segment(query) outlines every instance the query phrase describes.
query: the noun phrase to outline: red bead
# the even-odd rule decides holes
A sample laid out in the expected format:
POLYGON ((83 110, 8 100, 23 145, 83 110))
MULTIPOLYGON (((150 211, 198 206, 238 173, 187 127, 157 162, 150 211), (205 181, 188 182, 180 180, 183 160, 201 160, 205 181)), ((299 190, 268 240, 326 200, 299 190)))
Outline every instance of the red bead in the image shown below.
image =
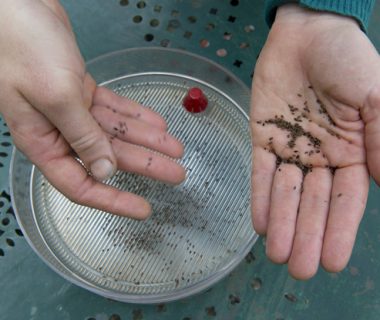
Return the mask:
POLYGON ((207 108, 208 102, 207 98, 206 97, 200 88, 195 87, 190 89, 189 90, 187 94, 183 100, 183 105, 187 111, 191 112, 192 113, 199 113, 203 111, 207 108))

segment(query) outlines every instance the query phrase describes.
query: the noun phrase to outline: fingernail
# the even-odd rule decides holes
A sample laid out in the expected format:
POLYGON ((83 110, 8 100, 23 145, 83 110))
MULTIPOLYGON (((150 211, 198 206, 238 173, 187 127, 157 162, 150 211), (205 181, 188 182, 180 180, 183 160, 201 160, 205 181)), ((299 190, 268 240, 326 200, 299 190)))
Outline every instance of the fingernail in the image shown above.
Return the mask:
POLYGON ((92 163, 90 167, 92 175, 94 176, 94 178, 100 181, 106 180, 112 177, 114 173, 115 170, 113 164, 107 159, 98 159, 92 163))

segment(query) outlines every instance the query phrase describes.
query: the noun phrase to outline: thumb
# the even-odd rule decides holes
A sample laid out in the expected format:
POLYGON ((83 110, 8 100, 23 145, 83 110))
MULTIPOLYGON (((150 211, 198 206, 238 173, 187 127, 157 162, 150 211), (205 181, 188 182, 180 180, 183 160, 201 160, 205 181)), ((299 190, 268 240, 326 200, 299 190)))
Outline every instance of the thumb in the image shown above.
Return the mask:
POLYGON ((116 172, 117 162, 112 147, 105 134, 90 113, 88 106, 89 104, 86 98, 87 92, 82 92, 83 85, 79 85, 77 81, 75 86, 72 81, 70 85, 66 86, 64 90, 59 89, 53 93, 49 94, 49 98, 42 103, 38 109, 46 116, 61 133, 65 139, 83 162, 86 167, 92 174, 95 179, 100 180, 104 180, 109 178, 116 172))
POLYGON ((81 108, 84 112, 67 112, 65 121, 56 125, 72 148, 90 171, 94 178, 101 181, 112 177, 116 170, 116 159, 109 141, 103 131, 99 126, 91 115, 88 110, 81 108))
POLYGON ((376 88, 371 90, 369 94, 362 112, 362 117, 365 122, 365 142, 367 153, 367 162, 369 171, 371 175, 380 187, 380 84, 376 88))

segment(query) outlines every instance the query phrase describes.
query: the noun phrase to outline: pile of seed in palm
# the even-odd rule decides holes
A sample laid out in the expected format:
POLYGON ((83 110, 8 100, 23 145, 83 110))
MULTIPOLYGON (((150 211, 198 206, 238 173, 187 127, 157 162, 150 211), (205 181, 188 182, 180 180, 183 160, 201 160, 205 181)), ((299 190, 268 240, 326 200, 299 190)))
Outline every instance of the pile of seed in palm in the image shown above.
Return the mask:
MULTIPOLYGON (((256 123, 262 126, 269 125, 274 125, 278 128, 284 131, 287 131, 287 137, 288 139, 287 146, 293 150, 293 155, 285 160, 277 155, 276 154, 277 160, 276 161, 278 166, 282 163, 289 163, 297 165, 302 171, 304 175, 305 175, 312 170, 313 166, 309 164, 307 165, 303 164, 300 158, 299 150, 295 149, 297 139, 301 137, 306 137, 308 140, 308 145, 311 150, 305 150, 304 154, 311 156, 315 153, 321 153, 320 146, 321 148, 321 140, 314 136, 300 125, 304 120, 309 122, 313 121, 308 116, 310 113, 310 109, 307 101, 305 100, 301 109, 291 104, 288 104, 289 111, 293 117, 294 123, 286 120, 283 115, 276 115, 274 119, 265 120, 263 121, 257 121, 256 123)), ((318 113, 326 119, 331 126, 335 126, 335 123, 328 113, 325 105, 317 98, 316 102, 318 106, 318 113)), ((341 138, 338 133, 334 132, 331 128, 325 128, 328 133, 339 139, 341 138)), ((269 149, 265 148, 267 150, 273 152, 272 144, 273 142, 273 137, 270 137, 268 143, 269 149)), ((329 168, 333 174, 336 168, 330 167, 329 168)), ((296 96, 302 97, 301 93, 296 96)), ((308 86, 311 90, 312 87, 308 86)), ((325 158, 324 154, 321 155, 325 158)))

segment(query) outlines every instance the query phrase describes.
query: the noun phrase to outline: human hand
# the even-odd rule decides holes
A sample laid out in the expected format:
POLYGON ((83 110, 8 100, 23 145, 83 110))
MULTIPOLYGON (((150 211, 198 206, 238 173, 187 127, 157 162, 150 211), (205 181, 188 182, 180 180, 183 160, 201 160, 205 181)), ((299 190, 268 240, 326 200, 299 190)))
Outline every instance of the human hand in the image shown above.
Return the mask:
POLYGON ((183 168, 175 162, 152 151, 144 150, 135 145, 141 145, 175 158, 181 157, 183 153, 183 145, 166 132, 166 123, 161 116, 131 101, 120 97, 105 88, 98 88, 91 77, 85 71, 85 66, 77 45, 65 12, 57 0, 2 0, 0 4, 0 110, 9 128, 15 144, 40 170, 53 185, 70 199, 80 204, 139 219, 146 218, 151 210, 149 203, 139 196, 118 190, 99 182, 111 176, 117 168, 136 172, 171 183, 179 183, 184 179, 185 173, 183 168), (108 124, 108 119, 111 126, 120 122, 131 129, 128 134, 116 136, 108 124), (79 157, 91 172, 91 177, 80 163, 73 156, 79 157))
POLYGON ((259 234, 266 235, 266 254, 275 263, 287 263, 291 276, 300 279, 308 279, 316 273, 320 262, 327 271, 338 272, 346 266, 352 251, 358 227, 364 211, 368 193, 370 173, 379 185, 380 179, 380 61, 378 53, 353 19, 332 14, 312 11, 293 5, 286 5, 278 9, 276 19, 256 66, 253 83, 251 114, 253 143, 252 206, 254 228, 259 234))

